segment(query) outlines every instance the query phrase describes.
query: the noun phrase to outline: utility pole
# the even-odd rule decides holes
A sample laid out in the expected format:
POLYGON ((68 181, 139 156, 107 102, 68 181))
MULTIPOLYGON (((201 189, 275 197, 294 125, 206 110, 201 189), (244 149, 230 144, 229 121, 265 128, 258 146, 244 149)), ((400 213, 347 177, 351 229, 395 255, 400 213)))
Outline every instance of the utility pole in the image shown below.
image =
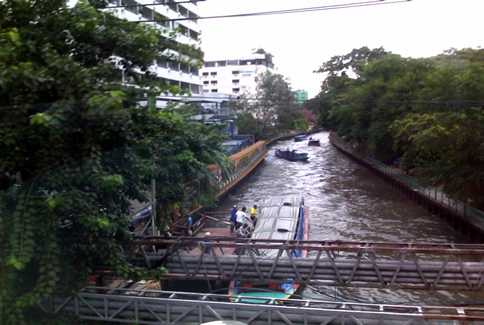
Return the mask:
MULTIPOLYGON (((152 236, 157 236, 156 229, 156 181, 154 176, 152 176, 151 181, 151 194, 152 214, 152 236)), ((152 162, 153 170, 156 165, 155 158, 155 156, 152 157, 152 162)))

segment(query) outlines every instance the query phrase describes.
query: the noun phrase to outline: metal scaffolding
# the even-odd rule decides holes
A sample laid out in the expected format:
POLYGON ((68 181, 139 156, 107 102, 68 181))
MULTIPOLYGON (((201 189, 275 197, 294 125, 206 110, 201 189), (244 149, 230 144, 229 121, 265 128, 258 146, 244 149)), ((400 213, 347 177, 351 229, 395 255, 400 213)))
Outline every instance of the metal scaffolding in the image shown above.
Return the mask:
POLYGON ((156 252, 139 249, 134 253, 136 247, 131 247, 126 255, 133 264, 151 268, 163 266, 169 270, 168 278, 192 279, 231 280, 243 279, 249 281, 282 283, 291 281, 303 284, 383 288, 482 290, 484 282, 484 244, 382 243, 339 241, 292 241, 221 238, 202 239, 194 238, 184 238, 177 240, 164 240, 154 237, 142 239, 131 244, 140 247, 157 247, 156 252), (276 257, 269 258, 259 254, 259 250, 269 249, 278 251, 276 257), (290 253, 295 250, 307 250, 308 258, 296 258, 290 253), (198 254, 191 253, 194 246, 198 248, 198 254))
POLYGON ((415 306, 343 302, 302 299, 281 299, 266 301, 262 297, 260 303, 243 303, 240 299, 225 295, 147 290, 120 289, 93 287, 87 287, 81 292, 67 296, 57 296, 39 305, 44 312, 57 315, 74 316, 87 320, 108 321, 141 324, 198 324, 219 320, 234 320, 248 324, 303 324, 307 325, 316 324, 457 324, 484 324, 484 308, 447 307, 439 306, 415 306))

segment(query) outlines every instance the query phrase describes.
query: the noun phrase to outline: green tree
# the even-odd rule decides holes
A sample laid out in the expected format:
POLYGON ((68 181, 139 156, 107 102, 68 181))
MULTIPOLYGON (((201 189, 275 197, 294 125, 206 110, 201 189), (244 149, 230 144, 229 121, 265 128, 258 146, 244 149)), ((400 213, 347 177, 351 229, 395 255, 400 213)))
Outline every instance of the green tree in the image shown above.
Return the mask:
MULTIPOLYGON (((171 110, 153 111, 138 105, 137 98, 162 92, 178 93, 177 87, 171 87, 150 72, 150 67, 158 56, 177 45, 173 40, 152 27, 120 20, 103 9, 107 1, 80 2, 69 8, 63 0, 39 1, 4 0, 0 5, 0 182, 0 324, 21 324, 28 321, 29 308, 59 288, 66 290, 77 289, 83 286, 94 266, 100 263, 108 265, 117 275, 137 279, 144 277, 156 278, 166 270, 158 269, 148 272, 129 265, 118 247, 118 239, 130 239, 127 231, 132 200, 145 201, 150 178, 155 177, 157 186, 158 216, 165 216, 171 204, 182 202, 185 196, 183 179, 209 178, 205 165, 215 162, 222 163, 225 159, 220 147, 222 136, 215 128, 208 128, 171 110), (122 72, 128 83, 122 83, 122 72)), ((167 60, 187 61, 168 54, 167 60)))
POLYGON ((272 65, 273 61, 273 55, 262 48, 252 49, 253 54, 262 54, 265 56, 266 64, 272 65))
POLYGON ((350 99, 346 98, 354 86, 358 86, 359 81, 358 78, 367 65, 374 61, 382 58, 389 54, 383 48, 371 49, 367 47, 356 49, 345 55, 334 56, 330 60, 326 62, 314 72, 324 74, 325 78, 321 87, 321 91, 316 98, 319 104, 317 126, 336 131, 341 135, 347 135, 350 131, 352 123, 352 119, 351 106, 344 104, 350 99), (336 109, 341 105, 341 110, 336 109))
POLYGON ((484 209, 484 112, 482 106, 472 106, 484 98, 484 68, 481 62, 468 62, 465 68, 460 65, 439 66, 439 68, 429 73, 420 92, 422 100, 436 99, 441 103, 432 105, 417 105, 411 113, 401 120, 395 120, 390 127, 393 136, 395 148, 403 152, 402 165, 424 181, 443 190, 454 198, 464 201, 469 201, 480 209, 484 209))
POLYGON ((288 119, 286 118, 292 111, 296 110, 296 106, 294 102, 294 94, 289 84, 281 74, 274 74, 269 71, 260 75, 257 87, 257 92, 254 98, 242 97, 239 113, 249 113, 253 115, 255 119, 255 125, 252 126, 252 134, 255 134, 256 138, 265 138, 271 131, 275 130, 279 127, 286 128, 292 128, 293 125, 288 125, 288 119))
POLYGON ((328 75, 322 86, 322 90, 316 99, 319 103, 318 124, 336 131, 347 140, 366 149, 365 153, 371 152, 375 158, 385 163, 391 163, 395 158, 403 156, 402 165, 423 181, 443 189, 449 195, 464 201, 469 199, 477 206, 482 207, 483 169, 482 110, 481 103, 484 97, 484 50, 451 50, 442 55, 426 59, 405 58, 381 50, 369 51, 366 47, 343 56, 335 57, 323 65, 319 71, 328 75))
POLYGON ((457 112, 442 112, 415 114, 410 114, 404 119, 400 121, 395 121, 392 127, 394 134, 396 146, 404 152, 402 165, 421 180, 444 191, 456 199, 471 203, 478 208, 484 208, 484 136, 482 130, 484 130, 484 110, 480 107, 469 107, 468 109, 457 112))

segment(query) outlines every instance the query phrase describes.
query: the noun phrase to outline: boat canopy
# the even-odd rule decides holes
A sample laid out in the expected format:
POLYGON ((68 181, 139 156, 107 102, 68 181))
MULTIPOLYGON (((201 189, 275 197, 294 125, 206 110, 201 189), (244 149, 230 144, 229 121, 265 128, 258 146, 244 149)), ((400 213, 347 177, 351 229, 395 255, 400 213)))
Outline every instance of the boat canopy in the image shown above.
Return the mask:
MULTIPOLYGON (((260 204, 260 209, 258 214, 256 226, 251 238, 256 239, 272 239, 291 240, 296 238, 298 227, 302 197, 294 196, 285 196, 283 197, 273 197, 265 201, 260 204)), ((277 253, 277 250, 272 250, 264 250, 264 255, 273 255, 270 253, 277 253)))

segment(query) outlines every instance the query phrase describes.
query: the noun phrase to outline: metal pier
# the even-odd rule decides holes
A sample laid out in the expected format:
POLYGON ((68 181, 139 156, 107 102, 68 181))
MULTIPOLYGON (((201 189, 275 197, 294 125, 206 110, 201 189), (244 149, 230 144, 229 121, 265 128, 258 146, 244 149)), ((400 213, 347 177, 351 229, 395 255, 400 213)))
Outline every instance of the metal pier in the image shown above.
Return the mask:
POLYGON ((316 324, 432 324, 484 324, 484 308, 445 307, 439 306, 413 306, 382 304, 348 303, 344 302, 301 299, 284 299, 254 304, 242 303, 237 299, 230 303, 230 296, 224 295, 143 290, 117 289, 94 287, 87 287, 81 292, 68 296, 58 296, 38 306, 46 313, 76 316, 86 320, 110 321, 139 324, 198 324, 219 320, 235 320, 248 324, 303 324, 307 325, 316 324))
POLYGON ((484 283, 484 245, 478 244, 387 243, 356 242, 346 241, 289 241, 222 238, 212 238, 210 242, 195 238, 186 238, 175 241, 151 237, 135 241, 133 246, 146 247, 159 247, 155 253, 142 250, 135 254, 132 246, 127 256, 133 264, 148 267, 164 266, 170 271, 166 278, 193 279, 228 280, 241 279, 262 282, 274 282, 278 283, 291 281, 303 284, 384 288, 482 290, 484 283), (276 258, 267 258, 258 254, 259 249, 273 249, 278 251, 276 258), (293 258, 290 253, 295 250, 308 250, 308 258, 293 258), (199 247, 199 254, 190 253, 190 247, 199 247), (239 254, 225 254, 224 252, 236 250, 239 254))

